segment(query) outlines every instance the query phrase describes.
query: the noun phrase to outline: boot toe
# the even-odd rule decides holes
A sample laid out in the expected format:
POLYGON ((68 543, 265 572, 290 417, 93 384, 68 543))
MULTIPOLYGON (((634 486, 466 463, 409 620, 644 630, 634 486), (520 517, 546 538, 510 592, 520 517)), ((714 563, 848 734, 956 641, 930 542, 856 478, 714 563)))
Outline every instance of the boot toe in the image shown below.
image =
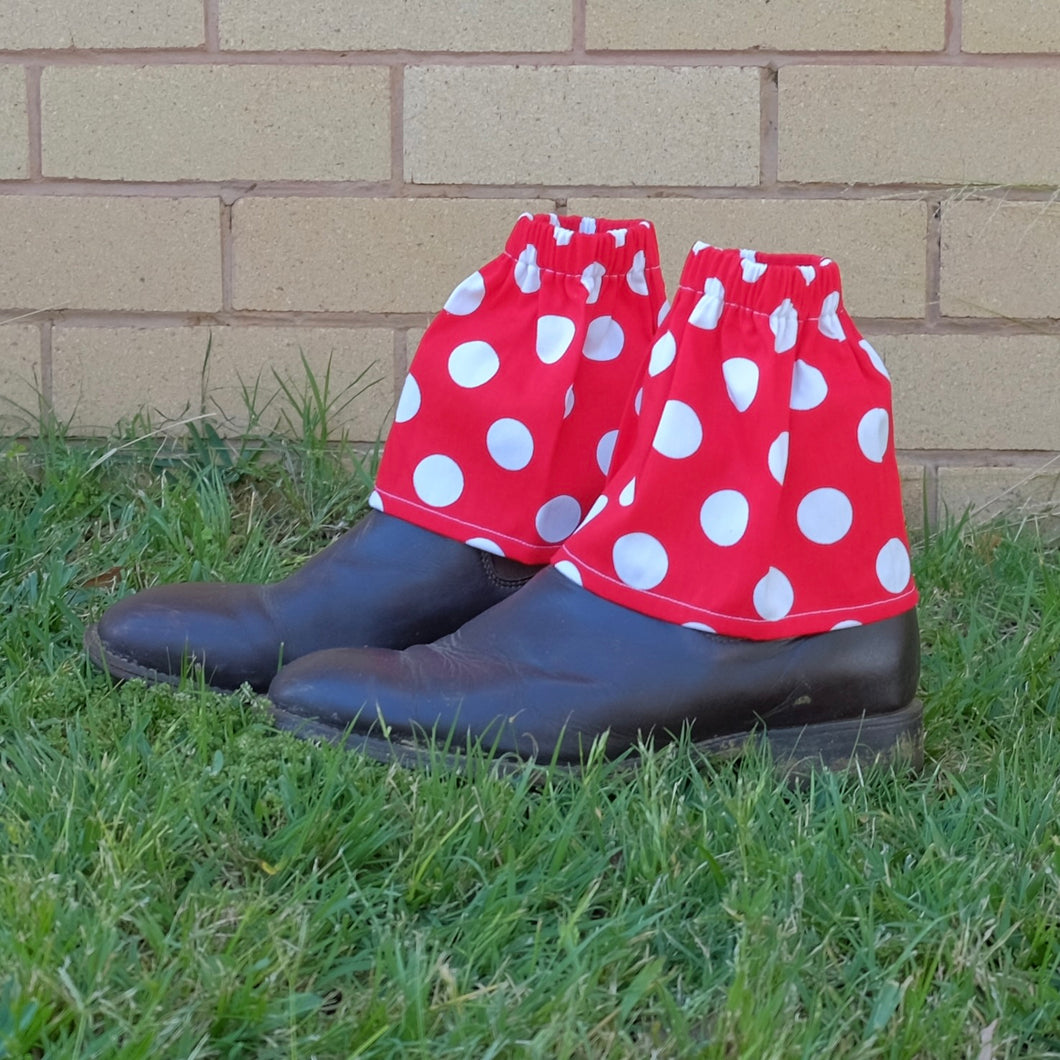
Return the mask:
POLYGON ((177 684, 185 673, 200 671, 209 686, 229 692, 247 682, 259 692, 265 689, 281 661, 261 650, 262 628, 267 622, 261 611, 258 587, 193 583, 153 588, 121 600, 106 611, 98 623, 85 631, 85 646, 93 663, 117 679, 139 678, 156 683, 177 684), (272 665, 263 665, 267 654, 272 665))

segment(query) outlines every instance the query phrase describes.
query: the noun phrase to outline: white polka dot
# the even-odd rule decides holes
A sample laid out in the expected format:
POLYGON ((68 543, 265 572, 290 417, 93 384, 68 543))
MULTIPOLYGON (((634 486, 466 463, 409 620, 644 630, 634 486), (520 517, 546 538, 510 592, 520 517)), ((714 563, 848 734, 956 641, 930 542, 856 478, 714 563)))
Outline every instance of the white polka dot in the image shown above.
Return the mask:
POLYGON ((785 479, 789 453, 789 432, 781 432, 771 445, 768 452, 768 466, 771 474, 778 484, 783 485, 785 479))
POLYGON ((838 292, 831 292, 824 300, 818 322, 820 331, 827 337, 839 341, 845 340, 845 333, 837 313, 840 297, 838 292))
POLYGON ((425 458, 418 464, 413 473, 413 484, 415 492, 423 502, 433 507, 445 507, 455 502, 463 492, 464 484, 463 473, 455 461, 443 454, 435 454, 425 458))
POLYGON ((465 388, 475 388, 488 382, 499 371, 500 361, 498 355, 491 345, 483 341, 474 340, 460 344, 451 353, 448 363, 448 372, 453 381, 458 385, 465 388))
POLYGON ((488 553, 503 557, 505 554, 501 548, 494 542, 489 539, 480 537, 474 537, 464 542, 469 546, 488 553))
POLYGON ((522 292, 528 294, 536 293, 540 288, 541 283, 540 276, 540 270, 537 264, 537 248, 530 243, 520 254, 515 266, 514 273, 515 282, 522 292))
POLYGON ((779 354, 791 349, 796 344, 798 328, 798 316, 790 299, 785 298, 770 316, 769 321, 770 327, 775 337, 775 352, 779 354))
POLYGON ((376 510, 380 511, 384 510, 383 502, 380 494, 374 490, 370 494, 368 500, 369 506, 376 510))
POLYGON ((586 304, 595 304, 600 295, 602 280, 606 271, 603 265, 598 262, 593 262, 584 269, 581 275, 581 282, 588 292, 586 304))
POLYGON ((624 333, 619 323, 610 316, 601 316, 594 319, 587 328, 583 349, 584 357, 594 361, 609 361, 618 357, 624 346, 624 333))
POLYGON ((832 263, 832 259, 828 258, 822 258, 820 262, 822 267, 829 267, 832 263))
POLYGON ((599 441, 596 450, 596 459, 601 472, 606 476, 609 472, 619 431, 615 429, 604 434, 599 441))
POLYGON ((595 234, 597 230, 597 221, 594 217, 583 216, 579 223, 579 233, 584 234, 595 234))
POLYGON ((670 331, 665 331, 653 345, 651 353, 648 372, 650 376, 655 376, 670 367, 676 357, 676 339, 670 331))
POLYGON ((700 521, 703 532, 714 544, 724 547, 735 545, 743 536, 749 523, 749 502, 739 491, 725 489, 711 494, 702 505, 700 513, 700 521))
POLYGON ((816 269, 811 265, 800 265, 798 268, 802 275, 807 286, 813 282, 816 276, 816 269))
POLYGON ((618 498, 619 504, 624 507, 630 506, 634 502, 636 487, 636 479, 634 476, 621 491, 618 498))
POLYGON ((885 365, 880 355, 867 340, 861 340, 859 344, 862 350, 866 353, 874 367, 878 372, 888 379, 891 379, 885 365))
POLYGON ((565 394, 563 419, 566 419, 570 415, 574 408, 575 402, 575 395, 573 385, 569 385, 565 394))
POLYGON ((657 326, 661 324, 668 314, 671 308, 671 304, 668 300, 664 300, 657 317, 657 326))
POLYGON ((789 580, 778 568, 770 567, 768 573, 757 583, 753 592, 754 607, 761 618, 768 621, 776 621, 785 617, 790 611, 794 602, 794 592, 789 580))
POLYGON ((855 620, 845 620, 837 623, 831 628, 833 631, 843 629, 860 627, 862 623, 855 620))
POLYGON ((690 406, 680 401, 668 400, 664 406, 652 445, 654 449, 663 455, 675 459, 687 458, 697 451, 703 439, 702 427, 698 417, 690 406))
POLYGON ((797 510, 797 522, 802 533, 812 542, 824 545, 833 544, 843 538, 849 531, 853 520, 853 511, 851 503, 845 494, 836 489, 826 487, 811 491, 801 501, 797 510))
POLYGON ((555 243, 559 246, 569 245, 571 243, 574 233, 570 230, 558 226, 553 228, 553 235, 555 243))
POLYGON ((534 442, 530 430, 521 422, 512 418, 501 418, 494 422, 487 431, 486 440, 487 449, 490 455, 499 466, 509 471, 519 471, 526 467, 532 458, 534 450, 534 442))
POLYGON ((606 508, 608 501, 606 496, 600 495, 594 502, 589 511, 579 525, 579 527, 583 527, 598 515, 606 508))
POLYGON ((725 292, 724 287, 720 280, 716 278, 709 278, 705 283, 703 295, 697 303, 689 317, 689 324, 696 327, 707 330, 713 330, 717 325, 723 309, 725 292))
POLYGON ((876 562, 876 574, 885 591, 896 594, 906 589, 911 575, 910 557, 907 548, 899 538, 892 538, 883 547, 878 554, 876 562))
POLYGON ((625 276, 631 290, 636 294, 644 296, 648 295, 648 287, 645 272, 646 260, 644 251, 637 251, 634 257, 633 264, 625 276))
POLYGON ((826 399, 828 388, 822 372, 815 367, 801 360, 796 360, 793 373, 790 406, 792 410, 806 411, 817 407, 826 399))
POLYGON ((609 231, 609 235, 615 240, 616 247, 621 247, 625 246, 628 230, 624 228, 617 228, 609 231))
MULTIPOLYGON (((753 256, 743 258, 741 264, 743 280, 748 283, 756 283, 766 271, 768 266, 764 263, 760 263, 754 260, 753 256)), ((753 255, 754 252, 749 252, 753 255)))
POLYGON ((419 410, 421 403, 421 391, 414 377, 410 374, 406 377, 394 416, 395 423, 404 423, 413 418, 419 410))
POLYGON ((733 404, 740 413, 745 412, 752 403, 757 393, 760 375, 758 366, 752 361, 746 358, 736 357, 723 362, 722 369, 728 395, 733 404))
POLYGON ((613 548, 612 557, 616 573, 622 582, 634 589, 648 590, 657 586, 666 576, 669 563, 665 548, 658 540, 649 534, 636 532, 624 535, 617 540, 613 548))
POLYGON ((686 628, 706 633, 713 634, 716 632, 714 628, 702 623, 696 622, 687 622, 682 624, 684 628, 686 628))
POLYGON ((881 408, 872 408, 860 420, 857 431, 858 443, 861 450, 865 457, 876 463, 882 463, 886 454, 889 440, 890 420, 887 410, 881 408))
POLYGON ((696 241, 692 248, 692 254, 697 255, 703 250, 711 248, 711 244, 703 241, 696 241))
POLYGON ((537 320, 536 343, 536 352, 539 359, 546 364, 553 364, 560 360, 569 348, 575 334, 576 327, 573 321, 566 317, 557 315, 543 315, 537 320))
POLYGON ((555 570, 577 585, 581 586, 583 584, 581 574, 575 564, 567 560, 561 560, 553 565, 555 570))
POLYGON ((574 497, 567 495, 560 495, 551 499, 539 508, 535 518, 535 526, 540 537, 546 542, 557 543, 565 539, 576 529, 582 518, 581 506, 574 497))
POLYGON ((477 310, 483 301, 485 294, 485 286, 484 277, 477 271, 460 283, 450 295, 443 308, 448 312, 455 315, 468 315, 477 310))
POLYGON ((643 387, 640 387, 636 393, 634 400, 634 407, 636 415, 640 415, 643 401, 643 387))

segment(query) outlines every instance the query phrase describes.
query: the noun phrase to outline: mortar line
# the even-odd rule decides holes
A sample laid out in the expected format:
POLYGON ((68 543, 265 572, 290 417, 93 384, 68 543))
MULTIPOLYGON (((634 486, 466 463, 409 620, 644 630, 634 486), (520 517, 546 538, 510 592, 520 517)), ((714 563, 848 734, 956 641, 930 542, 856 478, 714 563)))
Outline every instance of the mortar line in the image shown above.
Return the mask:
POLYGON ((941 319, 940 297, 941 293, 941 272, 942 266, 941 255, 942 233, 942 200, 941 197, 929 204, 925 248, 925 322, 929 325, 938 325, 941 319))
POLYGON ((390 99, 390 134, 391 176, 388 187, 389 194, 400 196, 407 194, 404 171, 404 87, 406 66, 396 65, 391 68, 389 81, 390 99))
POLYGON ((27 132, 28 154, 27 163, 30 182, 43 180, 42 157, 42 119, 41 88, 42 66, 32 64, 25 67, 26 83, 27 132))
POLYGON ((768 66, 762 69, 760 81, 760 134, 759 157, 759 192, 773 192, 777 189, 779 174, 779 99, 778 71, 775 66, 768 66))
POLYGON ((586 30, 587 24, 587 0, 573 0, 572 9, 572 29, 570 54, 581 62, 587 58, 586 30))
POLYGON ((222 198, 219 202, 219 227, 221 279, 221 304, 223 312, 231 312, 233 305, 234 277, 235 273, 233 219, 233 205, 222 198))
POLYGON ((755 67, 796 65, 867 66, 980 66, 999 69, 1032 67, 1060 69, 1060 52, 1013 52, 985 53, 938 51, 880 52, 869 51, 695 50, 647 50, 507 52, 412 51, 407 49, 364 51, 305 50, 297 51, 208 51, 202 46, 191 48, 56 49, 0 50, 0 64, 46 64, 50 66, 243 65, 302 66, 310 65, 385 66, 414 64, 449 66, 627 66, 755 67))
POLYGON ((49 320, 43 320, 40 326, 40 361, 41 377, 40 381, 41 399, 45 410, 54 411, 54 374, 53 351, 53 322, 49 320))
MULTIPOLYGON (((153 328, 160 327, 192 327, 218 325, 265 326, 281 328, 417 329, 427 327, 437 310, 407 311, 264 309, 223 309, 215 311, 32 308, 0 306, 0 324, 16 322, 52 323, 67 326, 110 328, 117 327, 153 328)), ((872 317, 856 312, 859 331, 868 339, 909 336, 979 336, 991 338, 1034 338, 1060 336, 1060 320, 1053 318, 1022 319, 1017 323, 992 317, 940 317, 936 325, 920 317, 872 317)), ((555 202, 559 213, 565 209, 562 200, 555 202)))
POLYGON ((457 183, 447 184, 415 184, 392 181, 216 180, 137 181, 52 177, 28 179, 0 180, 0 198, 6 195, 165 198, 212 198, 217 196, 267 198, 369 198, 448 199, 498 200, 524 198, 554 199, 583 197, 648 200, 744 200, 879 202, 934 202, 941 196, 960 192, 964 198, 1001 199, 1007 202, 1050 203, 1056 200, 1056 186, 1016 187, 1003 185, 903 184, 802 183, 781 181, 766 190, 758 185, 586 185, 457 183))
POLYGON ((204 45, 206 53, 213 54, 220 53, 219 0, 203 0, 204 30, 204 45))
POLYGON ((936 461, 925 464, 924 495, 925 518, 929 526, 937 526, 940 505, 939 488, 939 463, 936 461))
POLYGON ((408 329, 395 329, 393 333, 393 384, 392 407, 396 409, 399 401, 408 369, 410 358, 408 347, 408 329))
POLYGON ((962 56, 963 36, 963 0, 947 0, 945 10, 945 35, 944 50, 946 54, 953 56, 962 56))
POLYGON ((37 179, 0 180, 0 195, 65 196, 167 198, 213 198, 217 196, 268 198, 380 198, 400 193, 403 198, 433 199, 592 198, 680 199, 771 199, 787 201, 904 202, 934 202, 940 197, 959 192, 965 198, 1002 199, 1008 202, 1054 202, 1056 187, 1018 188, 1003 184, 972 185, 908 183, 806 183, 779 181, 764 194, 758 184, 508 184, 474 183, 421 184, 372 180, 160 180, 156 181, 49 177, 37 179))

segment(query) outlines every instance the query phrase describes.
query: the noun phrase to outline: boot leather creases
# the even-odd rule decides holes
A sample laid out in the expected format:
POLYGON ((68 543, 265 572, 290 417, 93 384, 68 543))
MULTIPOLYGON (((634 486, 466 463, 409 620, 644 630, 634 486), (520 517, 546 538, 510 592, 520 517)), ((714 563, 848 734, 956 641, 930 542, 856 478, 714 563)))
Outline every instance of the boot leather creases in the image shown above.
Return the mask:
POLYGON ((207 684, 219 690, 233 690, 245 683, 263 692, 282 665, 310 653, 330 648, 370 646, 397 649, 442 637, 517 590, 539 569, 496 557, 373 509, 354 527, 287 578, 274 584, 190 583, 149 588, 115 603, 84 636, 91 661, 114 676, 175 684, 189 665, 200 668, 207 684))
POLYGON ((397 652, 374 649, 329 651, 303 658, 281 672, 268 691, 280 727, 312 736, 330 736, 377 757, 393 757, 393 747, 431 743, 464 749, 470 740, 500 755, 577 764, 599 736, 607 732, 606 757, 615 757, 636 748, 641 738, 658 745, 672 740, 687 727, 694 742, 721 748, 755 730, 828 736, 829 755, 841 756, 847 749, 834 746, 837 733, 856 742, 861 729, 882 740, 919 739, 919 705, 915 701, 920 659, 915 609, 876 623, 791 639, 758 641, 712 635, 645 616, 587 592, 553 569, 546 569, 515 595, 438 641, 397 652))

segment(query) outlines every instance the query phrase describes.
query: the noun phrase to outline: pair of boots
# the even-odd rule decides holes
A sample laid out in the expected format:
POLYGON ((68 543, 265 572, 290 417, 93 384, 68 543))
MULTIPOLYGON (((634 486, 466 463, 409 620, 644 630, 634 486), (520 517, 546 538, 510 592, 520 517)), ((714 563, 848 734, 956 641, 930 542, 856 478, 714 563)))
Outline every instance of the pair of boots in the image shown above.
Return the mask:
POLYGON ((115 604, 85 636, 90 659, 116 677, 174 682, 190 660, 216 689, 266 689, 280 727, 337 740, 381 758, 415 759, 433 743, 458 751, 474 742, 499 755, 577 763, 602 735, 609 758, 673 739, 684 730, 706 751, 732 751, 760 733, 784 761, 921 763, 922 738, 916 605, 892 438, 890 382, 879 356, 860 336, 844 308, 838 267, 827 258, 693 247, 671 307, 666 302, 651 223, 526 214, 520 217, 502 255, 458 285, 424 336, 402 391, 366 518, 291 577, 275 585, 180 585, 150 589, 115 604))

